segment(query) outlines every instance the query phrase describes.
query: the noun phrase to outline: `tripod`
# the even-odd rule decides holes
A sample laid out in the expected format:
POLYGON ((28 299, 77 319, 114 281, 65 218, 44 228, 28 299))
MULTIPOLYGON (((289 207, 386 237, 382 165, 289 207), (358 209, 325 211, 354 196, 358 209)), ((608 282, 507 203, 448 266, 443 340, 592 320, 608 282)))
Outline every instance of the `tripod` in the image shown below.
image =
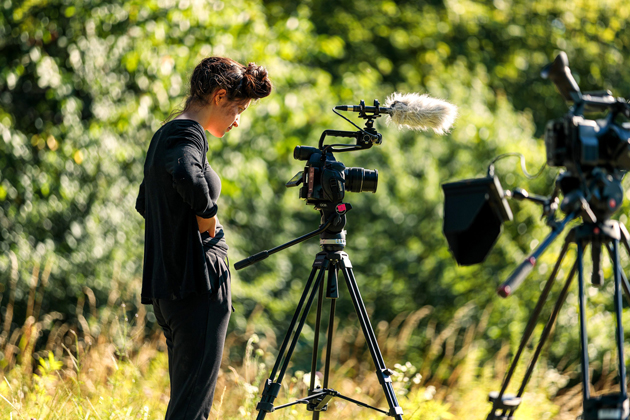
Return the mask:
POLYGON ((403 410, 399 405, 393 388, 391 376, 394 372, 386 367, 356 281, 348 254, 342 250, 345 248, 345 216, 339 224, 339 218, 332 216, 317 230, 271 250, 262 252, 234 265, 238 269, 247 266, 287 247, 319 234, 322 251, 316 254, 308 280, 281 346, 271 374, 265 383, 261 399, 257 406, 258 413, 257 420, 263 420, 267 413, 298 404, 307 404, 307 411, 313 411, 313 420, 319 419, 320 412, 327 411, 329 401, 337 397, 361 406, 375 410, 399 420, 403 420, 403 410), (328 387, 329 382, 336 299, 339 298, 338 275, 340 269, 344 278, 376 369, 376 374, 382 387, 389 406, 389 411, 374 407, 346 396, 328 387), (318 295, 315 334, 312 356, 310 385, 308 396, 280 406, 274 406, 274 400, 278 396, 284 376, 316 294, 318 295), (324 289, 326 298, 331 300, 327 331, 326 354, 324 367, 323 388, 315 387, 315 374, 317 367, 320 327, 322 316, 324 289), (333 223, 333 219, 337 220, 337 228, 329 229, 333 223), (328 281, 324 288, 324 278, 326 274, 328 281))
MULTIPOLYGON (((597 223, 584 223, 573 228, 566 237, 564 244, 525 330, 517 352, 505 377, 500 392, 490 392, 489 399, 492 404, 492 409, 486 420, 504 420, 513 419, 513 414, 521 402, 522 396, 544 345, 549 336, 567 295, 571 282, 577 270, 578 276, 578 287, 581 363, 581 377, 583 385, 583 409, 582 420, 601 420, 605 419, 626 420, 630 414, 626 380, 625 362, 623 344, 623 329, 621 321, 622 304, 621 287, 630 300, 630 285, 626 276, 621 269, 619 257, 619 243, 621 242, 630 255, 629 234, 624 225, 616 221, 610 220, 597 223), (604 280, 600 264, 602 246, 605 246, 610 256, 613 268, 615 319, 616 317, 616 339, 619 367, 620 392, 591 398, 590 391, 588 348, 585 308, 586 300, 584 279, 583 258, 585 249, 590 243, 593 263, 593 272, 591 280, 594 286, 600 286, 604 280), (522 353, 530 338, 540 314, 547 299, 564 258, 571 243, 577 243, 577 255, 563 287, 546 324, 517 394, 513 395, 505 393, 522 353)), ((529 257, 517 268, 513 274, 499 289, 500 295, 507 296, 511 291, 511 285, 517 286, 532 269, 538 258, 559 234, 568 222, 577 217, 577 211, 568 215, 529 257)))

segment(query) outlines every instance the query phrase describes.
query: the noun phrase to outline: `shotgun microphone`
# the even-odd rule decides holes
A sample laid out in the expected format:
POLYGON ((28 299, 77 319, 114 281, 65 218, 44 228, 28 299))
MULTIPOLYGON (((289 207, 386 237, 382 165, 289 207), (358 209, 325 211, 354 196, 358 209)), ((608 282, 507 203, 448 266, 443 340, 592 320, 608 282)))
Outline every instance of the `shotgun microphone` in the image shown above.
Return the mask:
POLYGON ((393 123, 400 129, 407 129, 424 131, 431 129, 437 134, 441 135, 447 133, 452 126, 457 116, 457 107, 449 102, 439 99, 433 98, 426 94, 408 93, 409 94, 394 93, 388 97, 384 107, 370 106, 344 105, 336 106, 335 109, 342 111, 363 112, 377 115, 384 114, 388 115, 387 122, 389 124, 393 123))

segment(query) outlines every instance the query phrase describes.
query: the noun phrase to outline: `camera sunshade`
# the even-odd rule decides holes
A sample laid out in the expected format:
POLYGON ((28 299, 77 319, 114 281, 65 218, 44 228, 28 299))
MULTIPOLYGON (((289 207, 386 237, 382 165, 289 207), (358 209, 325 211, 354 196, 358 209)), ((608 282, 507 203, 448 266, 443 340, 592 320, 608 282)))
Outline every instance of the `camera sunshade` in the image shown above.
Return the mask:
POLYGON ((492 248, 501 232, 503 221, 512 221, 512 213, 507 201, 504 197, 503 190, 497 177, 493 176, 444 184, 442 186, 445 195, 443 232, 447 240, 451 251, 459 265, 471 265, 483 262, 492 248))

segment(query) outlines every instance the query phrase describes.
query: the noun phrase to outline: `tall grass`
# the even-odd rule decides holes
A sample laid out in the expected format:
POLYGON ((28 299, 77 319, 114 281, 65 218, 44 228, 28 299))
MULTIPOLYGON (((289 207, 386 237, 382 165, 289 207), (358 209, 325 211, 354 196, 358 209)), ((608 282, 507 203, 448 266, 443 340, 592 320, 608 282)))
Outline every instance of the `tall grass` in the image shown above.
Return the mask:
MULTIPOLYGON (((105 307, 97 309, 94 294, 87 287, 77 303, 78 320, 76 324, 63 323, 59 313, 40 314, 40 309, 50 270, 50 265, 34 266, 24 325, 11 330, 18 261, 13 258, 7 308, 0 340, 3 374, 0 383, 0 418, 29 420, 80 419, 163 419, 169 399, 169 384, 165 341, 160 331, 146 334, 147 313, 141 304, 131 320, 118 288, 113 287, 105 307), (45 342, 38 341, 44 335, 45 342)), ((379 345, 389 366, 394 370, 394 386, 406 419, 484 419, 491 408, 486 399, 489 391, 497 390, 509 364, 510 351, 507 344, 489 362, 483 362, 483 340, 490 309, 473 326, 463 322, 472 307, 465 304, 442 330, 437 331, 431 319, 431 307, 425 307, 409 314, 402 314, 390 323, 381 321, 376 326, 379 345), (431 342, 421 364, 415 366, 402 360, 408 349, 410 337, 421 321, 426 324, 431 342)), ((262 384, 277 353, 276 337, 272 333, 256 335, 253 320, 244 334, 231 333, 228 337, 211 415, 212 419, 232 419, 255 418, 262 384), (230 349, 236 346, 244 347, 242 360, 230 360, 230 349)), ((355 328, 337 326, 332 357, 335 364, 329 386, 347 396, 383 408, 388 407, 362 336, 355 328)), ((530 383, 522 405, 516 413, 518 419, 574 419, 581 410, 581 385, 566 388, 576 366, 565 367, 567 373, 546 367, 543 359, 530 383)), ((322 418, 382 419, 383 414, 335 398, 322 418)), ((292 370, 285 380, 276 404, 289 402, 307 394, 310 373, 292 370)), ((602 375, 594 387, 594 393, 602 392, 613 387, 614 361, 608 356, 601 367, 602 375)), ((304 419, 313 417, 303 404, 268 414, 269 419, 304 419)), ((525 365, 516 374, 522 376, 525 365)))

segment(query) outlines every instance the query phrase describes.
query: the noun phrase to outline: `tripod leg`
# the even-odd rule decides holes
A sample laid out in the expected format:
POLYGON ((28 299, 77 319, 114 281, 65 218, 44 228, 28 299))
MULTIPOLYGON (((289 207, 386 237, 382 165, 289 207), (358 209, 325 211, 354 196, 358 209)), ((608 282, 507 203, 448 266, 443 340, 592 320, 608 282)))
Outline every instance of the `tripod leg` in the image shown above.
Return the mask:
POLYGON ((582 372, 583 394, 583 401, 587 401, 590 397, 589 359, 588 356, 588 342, 586 324, 586 316, 585 312, 586 300, 584 280, 584 269, 583 265, 584 245, 583 241, 579 240, 577 242, 577 254, 578 276, 578 289, 580 330, 582 372))
POLYGON ((261 400, 257 405, 258 415, 256 420, 263 420, 268 412, 273 411, 273 403, 279 392, 283 378, 305 322, 306 318, 314 300, 315 294, 321 283, 328 264, 327 260, 320 261, 316 259, 308 281, 291 323, 290 328, 286 335, 275 363, 273 370, 265 384, 261 400), (297 319, 308 294, 308 299, 292 339, 288 350, 284 354, 297 319), (319 270, 315 283, 311 286, 316 273, 319 270), (279 367, 280 371, 276 378, 276 373, 279 367))
POLYGON ((391 379, 391 371, 386 368, 377 340, 362 299, 359 290, 356 280, 352 271, 352 266, 346 254, 341 261, 341 268, 358 317, 360 322, 361 327, 377 370, 378 379, 382 386, 390 409, 389 415, 398 420, 402 420, 403 411, 396 398, 391 379))
MULTIPOLYGON (((564 286, 555 304, 551 315, 542 333, 533 357, 529 365, 516 398, 521 398, 524 392, 526 386, 532 374, 543 347, 549 336, 557 318, 558 314, 564 303, 571 283, 577 268, 577 260, 573 266, 567 278, 564 286)), ((512 416, 515 410, 511 410, 508 416, 508 418, 512 416)))
POLYGON ((322 283, 325 271, 327 267, 323 267, 320 271, 314 286, 311 292, 305 309, 303 313, 286 356, 278 377, 278 382, 281 382, 288 366, 289 360, 294 350, 300 335, 303 326, 314 299, 315 293, 321 283, 322 283))
MULTIPOLYGON (((330 297, 330 312, 328 318, 328 337, 326 340, 326 361, 324 369, 324 389, 328 389, 328 380, 330 373, 330 359, 332 352, 332 343, 335 324, 335 310, 337 303, 337 297, 330 297)), ((334 283, 337 289, 337 268, 335 265, 331 265, 328 272, 328 285, 334 283)))
MULTIPOLYGON (((621 241, 625 248, 627 253, 630 255, 630 251, 629 234, 625 226, 620 222, 619 225, 621 232, 621 241)), ((621 284, 623 289, 625 293, 626 298, 630 304, 630 284, 627 277, 623 271, 624 270, 620 270, 621 274, 621 284)), ((607 248, 612 259, 613 257, 613 251, 609 244, 606 244, 607 248)))
MULTIPOLYGON (((324 368, 323 384, 322 386, 324 390, 327 390, 329 385, 329 381, 331 358, 335 316, 336 300, 339 294, 335 293, 329 297, 331 289, 337 290, 337 268, 335 262, 328 267, 328 283, 326 296, 331 299, 329 317, 329 321, 327 331, 326 354, 324 368)), ((312 420, 319 420, 321 411, 325 411, 327 403, 326 399, 319 401, 314 401, 312 402, 314 410, 312 420)), ((314 390, 314 382, 311 378, 311 390, 314 390)))
POLYGON ((557 259, 553 269, 540 296, 533 313, 529 320, 522 338, 518 349, 504 380, 498 399, 500 401, 507 388, 521 356, 536 326, 536 323, 538 319, 554 283, 556 277, 570 244, 568 237, 564 241, 563 247, 557 259))
POLYGON ((615 293, 614 291, 615 311, 617 320, 616 337, 619 362, 619 367, 620 385, 622 398, 627 398, 627 389, 624 350, 624 338, 622 322, 622 310, 621 287, 621 271, 619 256, 619 240, 613 240, 613 253, 612 257, 613 263, 614 283, 615 293))
POLYGON ((535 329, 537 321, 551 290, 562 262, 566 254, 571 241, 571 233, 565 239, 563 246, 552 271, 538 300, 537 304, 528 322, 526 327, 518 349, 512 361, 509 369, 503 381, 501 389, 496 398, 492 397, 493 406, 487 418, 488 420, 496 418, 496 411, 501 411, 501 417, 507 413, 503 403, 503 396, 508 386, 515 371, 521 356, 530 339, 532 334, 535 329))
POLYGON ((311 391, 315 390, 315 383, 317 368, 317 360, 319 344, 319 340, 321 317, 323 301, 323 297, 324 283, 321 281, 319 289, 315 331, 313 349, 311 365, 311 369, 310 388, 311 391))
MULTIPOLYGON (((323 304, 324 292, 324 285, 323 280, 319 288, 318 303, 316 321, 316 325, 314 342, 313 349, 311 368, 311 375, 310 379, 309 396, 311 392, 312 393, 317 392, 315 382, 316 384, 317 363, 319 343, 319 339, 321 319, 322 308, 323 304)), ((320 411, 313 411, 313 420, 319 420, 320 411)), ((329 272, 333 268, 330 264, 328 268, 329 272)), ((325 384, 323 388, 326 388, 325 384)))
POLYGON ((330 365, 332 349, 332 345, 334 329, 334 325, 336 304, 336 299, 331 299, 329 320, 326 353, 325 368, 324 375, 323 388, 328 389, 329 377, 330 365))
POLYGON ((312 287, 313 281, 318 269, 314 267, 311 272, 305 288, 303 292, 286 334, 280 347, 278 356, 275 362, 274 366, 270 375, 270 379, 273 381, 279 368, 293 332, 294 330, 300 314, 312 287))

